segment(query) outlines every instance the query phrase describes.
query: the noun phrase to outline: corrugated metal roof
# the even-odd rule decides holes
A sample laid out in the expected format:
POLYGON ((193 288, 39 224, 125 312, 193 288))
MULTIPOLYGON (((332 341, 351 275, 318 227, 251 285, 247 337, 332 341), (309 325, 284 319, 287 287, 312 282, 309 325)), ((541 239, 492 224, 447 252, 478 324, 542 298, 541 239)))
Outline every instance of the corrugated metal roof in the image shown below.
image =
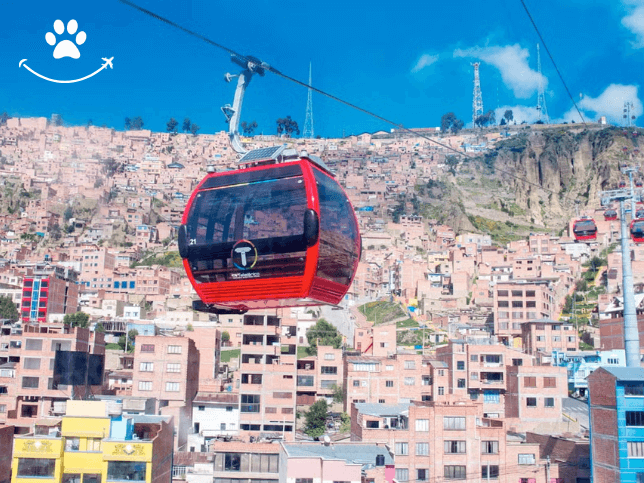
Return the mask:
POLYGON ((629 381, 644 381, 644 368, 638 367, 633 368, 631 367, 601 367, 605 370, 615 376, 618 380, 629 381))
POLYGON ((373 403, 355 403, 356 407, 361 414, 379 417, 396 416, 408 411, 411 404, 409 403, 403 403, 394 405, 390 405, 373 403))
POLYGON ((237 404, 239 400, 239 394, 223 393, 216 393, 198 392, 194 399, 194 403, 233 403, 237 404))
POLYGON ((368 464, 375 465, 376 461, 376 456, 383 455, 385 465, 394 465, 394 460, 386 448, 367 443, 337 443, 326 445, 322 443, 301 443, 299 444, 285 444, 283 445, 289 457, 316 457, 327 459, 343 460, 349 463, 364 465, 368 464))

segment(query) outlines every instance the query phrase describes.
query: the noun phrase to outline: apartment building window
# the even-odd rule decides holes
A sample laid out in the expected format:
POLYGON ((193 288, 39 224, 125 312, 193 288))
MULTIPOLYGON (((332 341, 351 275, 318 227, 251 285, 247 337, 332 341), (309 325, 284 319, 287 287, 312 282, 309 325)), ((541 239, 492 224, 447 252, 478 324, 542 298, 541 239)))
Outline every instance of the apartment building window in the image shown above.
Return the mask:
POLYGON ((529 298, 532 298, 536 296, 536 292, 533 290, 527 290, 525 296, 529 298))
POLYGON ((394 381, 392 380, 387 380, 386 383, 386 387, 393 387, 394 385, 394 381))
POLYGON ((324 360, 335 360, 335 354, 331 353, 325 353, 324 356, 324 360))
POLYGON ((42 349, 42 339, 26 339, 25 346, 25 350, 32 351, 41 351, 42 349))
POLYGON ((419 456, 428 456, 429 454, 429 443, 424 442, 426 443, 416 443, 416 455, 419 456))
POLYGON ((353 387, 360 387, 360 381, 354 379, 353 382, 353 387))
POLYGON ((555 388, 556 386, 556 378, 554 377, 544 377, 544 388, 555 388))
POLYGON ((512 301, 512 307, 515 308, 523 308, 523 301, 512 301))
POLYGON ((412 386, 415 385, 415 378, 413 377, 405 377, 404 380, 404 385, 408 386, 412 386))
POLYGON ((498 454, 499 452, 499 442, 497 441, 482 441, 481 444, 481 453, 484 454, 498 454))
POLYGON ((140 371, 143 372, 153 372, 153 362, 141 362, 140 365, 140 371))
POLYGON ((446 372, 442 369, 439 369, 438 372, 438 376, 442 376, 440 377, 444 376, 444 372, 446 372))
POLYGON ((380 399, 378 400, 379 404, 385 404, 385 399, 380 399))
POLYGON ((444 387, 438 387, 438 395, 444 395, 444 387))
POLYGON ((393 365, 386 365, 386 371, 393 371, 394 369, 393 365))
POLYGON ((432 385, 432 378, 429 376, 422 376, 422 385, 426 386, 431 385, 432 385))
POLYGON ((512 290, 512 296, 515 297, 522 297, 523 295, 523 291, 521 290, 512 290))
POLYGON ((409 481, 409 469, 407 468, 396 468, 395 471, 395 479, 400 482, 409 481))
POLYGON ((40 365, 41 359, 37 358, 25 358, 23 362, 23 368, 26 369, 31 369, 35 370, 40 369, 40 365))
POLYGON ((37 477, 54 478, 54 474, 56 463, 56 459, 50 458, 20 458, 18 461, 18 465, 17 476, 27 478, 37 477))
POLYGON ((336 386, 338 385, 336 380, 321 380, 320 383, 320 388, 323 389, 332 389, 336 386))
POLYGON ((498 301, 497 306, 497 307, 501 308, 505 308, 509 307, 509 302, 507 301, 498 301))
POLYGON ((536 464, 535 455, 536 454, 519 454, 518 457, 518 464, 521 465, 532 465, 536 464))
POLYGON ((260 395, 253 395, 241 394, 241 413, 259 413, 260 409, 260 395))
POLYGON ((463 361, 457 361, 457 370, 465 370, 465 362, 463 361))
POLYGON ((181 364, 179 363, 167 363, 166 367, 166 371, 169 373, 180 373, 181 371, 181 364))
POLYGON ((150 381, 139 381, 138 385, 138 389, 141 391, 151 391, 152 389, 152 382, 150 381))
POLYGON ((628 443, 627 441, 628 455, 629 458, 644 458, 644 442, 642 441, 633 442, 629 441, 628 443))
POLYGON ((466 430, 466 417, 444 417, 444 430, 466 430))
POLYGON ((466 441, 444 441, 444 450, 445 454, 461 454, 466 453, 466 441))
POLYGON ((449 479, 466 480, 466 466, 462 465, 445 465, 444 468, 444 479, 449 479))
POLYGON ((523 364, 523 360, 521 359, 512 359, 512 365, 515 366, 522 366, 523 364))
POLYGON ((404 368, 407 369, 415 369, 415 361, 411 360, 407 360, 405 361, 404 362, 404 368))
POLYGON ((39 378, 37 377, 23 377, 22 380, 22 388, 30 389, 34 389, 39 387, 39 378))
POLYGON ((395 454, 398 455, 408 455, 408 443, 406 442, 396 442, 395 445, 395 454))
POLYGON ((536 407, 537 405, 537 401, 536 397, 527 397, 526 400, 526 406, 529 407, 536 407))
POLYGON ((498 297, 507 297, 508 295, 508 291, 506 290, 498 290, 498 297))
POLYGON ((314 376, 297 376, 297 385, 300 386, 309 386, 309 387, 314 385, 314 376))
MULTIPOLYGON (((644 396, 644 383, 629 383, 624 386, 624 396, 644 396)), ((610 363, 610 358, 609 361, 610 363)))
POLYGON ((428 469, 418 469, 416 470, 417 474, 416 480, 417 482, 422 481, 428 481, 428 477, 429 471, 428 469))
POLYGON ((80 447, 80 438, 76 437, 68 437, 66 438, 65 439, 65 451, 79 451, 80 447))
POLYGON ((481 469, 482 469, 481 474, 482 475, 482 479, 498 479, 499 475, 499 466, 497 465, 483 465, 481 469))
POLYGON ((166 382, 165 391, 168 392, 179 392, 180 388, 180 383, 178 382, 166 382))
POLYGON ((142 344, 141 347, 141 352, 155 352, 155 345, 153 344, 142 344))
POLYGON ((466 386, 466 380, 464 379, 458 379, 457 382, 457 387, 460 388, 465 388, 466 386))
POLYGON ((430 395, 421 395, 421 401, 423 401, 427 402, 432 400, 432 396, 430 395))
POLYGON ((170 354, 181 354, 182 352, 182 346, 178 345, 169 345, 167 348, 167 352, 170 354))
POLYGON ((205 411, 205 406, 198 406, 198 411, 205 411))
POLYGON ((428 432, 429 430, 429 420, 427 419, 416 419, 415 424, 415 430, 417 431, 428 432))
POLYGON ((559 336, 553 336, 552 338, 553 342, 559 342, 561 341, 561 337, 559 336))
POLYGON ((524 377, 524 387, 536 388, 536 377, 524 377))
POLYGON ((321 374, 329 374, 336 375, 337 373, 337 367, 335 366, 321 366, 321 374))
POLYGON ((292 399, 292 393, 290 392, 273 392, 273 398, 278 399, 292 399))
POLYGON ((377 372, 377 364, 375 363, 353 363, 353 370, 357 372, 377 372))
POLYGON ((626 426, 644 426, 644 411, 626 411, 626 426))
POLYGON ((311 478, 296 478, 295 483, 313 483, 313 479, 311 478))
POLYGON ((6 413, 6 404, 1 404, 0 407, 0 413, 6 413))
POLYGON ((478 355, 475 354, 470 356, 470 361, 473 362, 478 362, 478 355))

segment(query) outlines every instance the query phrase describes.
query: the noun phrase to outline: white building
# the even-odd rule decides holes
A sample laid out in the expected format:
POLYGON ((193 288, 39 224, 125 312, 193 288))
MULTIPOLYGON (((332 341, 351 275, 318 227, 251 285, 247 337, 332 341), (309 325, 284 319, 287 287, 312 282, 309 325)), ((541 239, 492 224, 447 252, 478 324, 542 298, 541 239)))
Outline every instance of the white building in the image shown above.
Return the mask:
POLYGON ((188 437, 187 447, 189 451, 200 451, 205 452, 210 451, 211 441, 239 435, 239 395, 232 393, 213 393, 199 392, 195 397, 192 407, 193 432, 188 437))

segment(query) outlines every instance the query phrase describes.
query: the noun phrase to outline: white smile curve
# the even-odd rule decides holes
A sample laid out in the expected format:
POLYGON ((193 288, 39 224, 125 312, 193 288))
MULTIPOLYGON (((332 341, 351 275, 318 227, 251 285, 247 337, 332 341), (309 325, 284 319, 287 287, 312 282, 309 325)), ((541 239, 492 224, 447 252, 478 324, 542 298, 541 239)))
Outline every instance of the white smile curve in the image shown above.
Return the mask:
POLYGON ((95 75, 99 72, 104 69, 109 65, 112 69, 111 61, 113 58, 108 61, 106 60, 104 64, 98 69, 92 73, 84 77, 78 79, 70 80, 58 80, 49 78, 40 74, 33 70, 25 63, 27 59, 22 59, 19 64, 19 68, 23 66, 30 72, 39 77, 45 80, 56 83, 74 83, 82 81, 87 79, 95 75))

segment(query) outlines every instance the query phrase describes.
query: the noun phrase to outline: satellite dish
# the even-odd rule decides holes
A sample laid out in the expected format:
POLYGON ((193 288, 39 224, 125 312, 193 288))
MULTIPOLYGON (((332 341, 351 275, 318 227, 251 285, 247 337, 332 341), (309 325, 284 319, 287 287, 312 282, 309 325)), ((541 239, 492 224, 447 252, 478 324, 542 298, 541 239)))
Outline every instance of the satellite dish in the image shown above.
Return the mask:
POLYGON ((329 436, 325 434, 323 438, 324 445, 326 446, 330 445, 331 441, 331 440, 329 436))

